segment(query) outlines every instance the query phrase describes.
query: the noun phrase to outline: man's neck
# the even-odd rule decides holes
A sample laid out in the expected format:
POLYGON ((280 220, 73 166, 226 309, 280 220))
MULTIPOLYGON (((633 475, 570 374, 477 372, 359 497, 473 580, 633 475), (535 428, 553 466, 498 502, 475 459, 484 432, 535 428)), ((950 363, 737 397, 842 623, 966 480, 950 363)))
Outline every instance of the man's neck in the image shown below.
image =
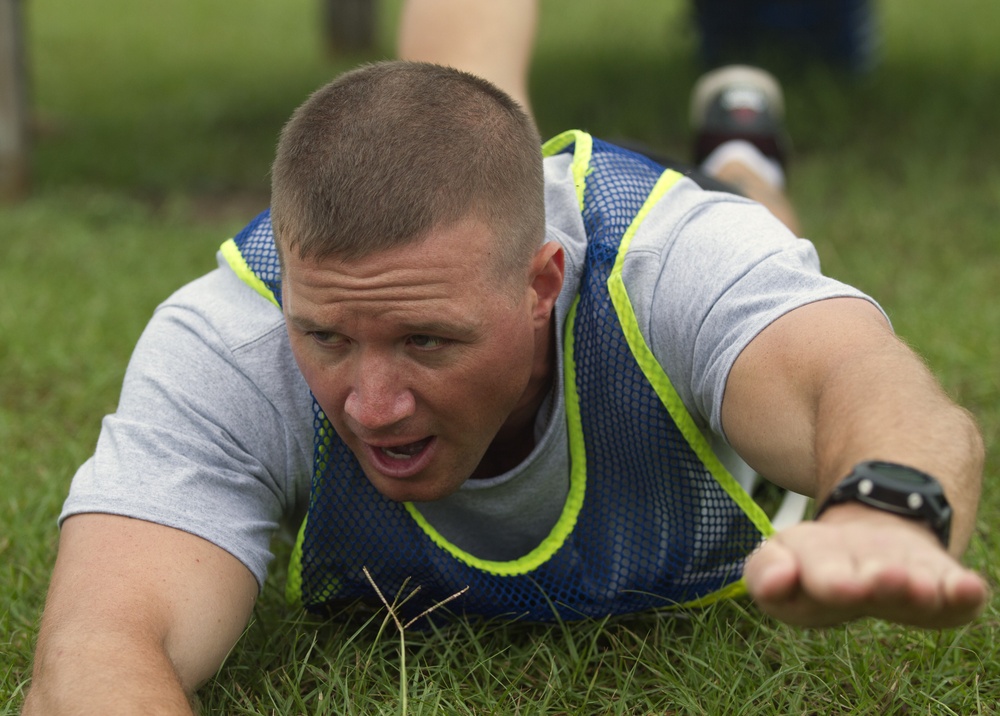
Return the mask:
POLYGON ((487 449, 480 463, 471 475, 471 479, 494 477, 515 468, 529 456, 535 445, 535 427, 539 411, 552 389, 556 370, 555 323, 554 318, 550 318, 549 325, 540 331, 540 346, 525 395, 525 399, 511 414, 487 449))

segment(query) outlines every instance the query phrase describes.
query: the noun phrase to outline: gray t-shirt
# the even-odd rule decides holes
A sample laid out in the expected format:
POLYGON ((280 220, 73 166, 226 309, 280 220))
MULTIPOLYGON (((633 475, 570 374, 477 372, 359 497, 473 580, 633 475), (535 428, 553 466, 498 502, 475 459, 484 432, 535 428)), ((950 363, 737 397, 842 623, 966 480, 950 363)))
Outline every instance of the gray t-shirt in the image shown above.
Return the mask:
MULTIPOLYGON (((204 538, 236 556, 263 584, 275 531, 284 526, 294 529, 308 504, 313 438, 311 395, 292 357, 281 312, 244 284, 220 258, 219 268, 179 290, 158 308, 137 345, 127 371, 117 412, 105 417, 95 453, 76 473, 60 519, 89 511, 125 515, 181 529, 204 538)), ((721 405, 728 374, 739 353, 760 331, 783 314, 808 303, 832 297, 865 297, 857 290, 821 275, 813 244, 795 237, 763 207, 734 195, 703 191, 685 178, 650 213, 633 240, 622 273, 642 332, 694 420, 705 430, 722 436, 721 405)), ((468 481, 458 492, 438 502, 417 506, 437 530, 464 550, 488 560, 514 559, 530 551, 547 535, 560 514, 568 487, 569 463, 561 377, 536 419, 536 447, 520 467, 494 478, 468 481)), ((580 280, 587 242, 566 154, 545 160, 547 240, 560 242, 566 253, 566 282, 555 308, 559 333, 580 280)))

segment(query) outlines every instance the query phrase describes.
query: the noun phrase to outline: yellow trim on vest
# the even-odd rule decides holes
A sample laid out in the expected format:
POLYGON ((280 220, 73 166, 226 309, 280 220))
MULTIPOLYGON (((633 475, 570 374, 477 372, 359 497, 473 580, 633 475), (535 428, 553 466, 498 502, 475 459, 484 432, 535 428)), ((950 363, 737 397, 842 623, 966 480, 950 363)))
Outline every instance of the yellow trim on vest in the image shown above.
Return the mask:
MULTIPOLYGON (((649 212, 681 177, 679 173, 668 169, 662 175, 622 239, 613 269, 607 281, 609 292, 627 341, 642 370, 693 450, 720 485, 741 508, 765 537, 773 534, 774 529, 765 513, 729 473, 712 450, 705 436, 695 424, 665 372, 656 360, 639 328, 635 313, 624 285, 622 274, 625 256, 640 225, 649 212)), ((708 600, 713 601, 728 592, 728 587, 697 601, 704 604, 708 600)))
POLYGON ((287 603, 294 607, 302 607, 302 549, 308 518, 308 514, 302 521, 289 562, 285 588, 285 598, 287 603))
MULTIPOLYGON (((220 246, 220 251, 230 267, 241 280, 256 292, 280 309, 280 306, 273 293, 248 265, 234 239, 230 238, 220 246)), ((302 566, 301 562, 302 554, 302 547, 307 519, 306 517, 301 524, 289 563, 285 589, 285 598, 290 605, 298 607, 302 605, 302 566)))
POLYGON ((564 342, 564 373, 566 409, 571 468, 570 473, 570 486, 565 505, 557 522, 547 537, 534 549, 524 556, 512 561, 495 561, 480 559, 448 542, 419 512, 411 502, 404 503, 408 512, 430 538, 440 547, 457 559, 479 570, 501 576, 515 576, 533 571, 549 560, 563 545, 574 529, 584 502, 586 490, 586 464, 579 406, 579 398, 575 390, 576 380, 575 363, 573 359, 573 337, 572 326, 575 320, 579 296, 577 296, 568 314, 564 342))
MULTIPOLYGON (((302 561, 303 549, 306 527, 308 523, 309 513, 308 510, 300 526, 289 562, 288 573, 286 578, 285 593, 286 602, 294 606, 302 606, 302 561)), ((329 458, 331 441, 334 431, 330 422, 325 413, 320 412, 317 417, 322 421, 319 430, 319 436, 323 441, 317 448, 322 460, 320 467, 314 467, 314 480, 319 478, 329 458)), ((334 591, 338 585, 337 577, 332 577, 325 591, 313 600, 318 604, 334 598, 334 591)), ((311 508, 312 494, 311 490, 310 503, 311 508)))
POLYGON ((560 152, 571 144, 575 144, 571 169, 579 205, 583 210, 586 176, 591 171, 590 162, 592 154, 593 141, 591 135, 580 130, 567 130, 545 142, 542 147, 542 153, 544 157, 552 156, 560 152))
MULTIPOLYGON (((520 558, 509 561, 497 561, 481 559, 461 549, 450 542, 434 528, 413 503, 407 502, 403 504, 414 520, 436 545, 467 565, 485 572, 501 576, 515 576, 533 571, 550 559, 572 533, 584 501, 586 482, 586 464, 579 412, 579 399, 575 389, 575 363, 573 359, 573 328, 579 296, 570 310, 565 331, 564 366, 565 391, 571 466, 569 493, 561 515, 549 535, 534 549, 520 558)), ((568 130, 543 143, 542 156, 552 156, 574 143, 574 153, 571 166, 578 200, 582 209, 586 177, 588 173, 593 143, 590 135, 579 130, 568 130)))
POLYGON ((717 602, 727 599, 732 599, 745 595, 747 591, 745 580, 742 578, 709 594, 682 604, 674 606, 666 607, 665 610, 693 609, 705 607, 717 602))
POLYGON ((280 306, 273 293, 253 271, 246 262, 234 239, 229 239, 221 245, 220 250, 230 267, 241 280, 274 305, 280 309, 280 306))

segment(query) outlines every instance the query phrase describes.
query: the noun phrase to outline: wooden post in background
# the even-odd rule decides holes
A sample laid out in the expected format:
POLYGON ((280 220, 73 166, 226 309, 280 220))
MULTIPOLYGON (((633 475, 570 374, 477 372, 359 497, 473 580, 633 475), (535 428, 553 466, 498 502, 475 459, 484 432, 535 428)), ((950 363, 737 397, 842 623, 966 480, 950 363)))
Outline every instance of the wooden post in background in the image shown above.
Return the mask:
POLYGON ((30 161, 27 76, 25 57, 25 42, 21 0, 0 0, 0 202, 11 201, 24 197, 28 193, 30 161))
POLYGON ((376 0, 322 0, 323 23, 328 49, 333 55, 340 55, 371 50, 375 43, 376 0))

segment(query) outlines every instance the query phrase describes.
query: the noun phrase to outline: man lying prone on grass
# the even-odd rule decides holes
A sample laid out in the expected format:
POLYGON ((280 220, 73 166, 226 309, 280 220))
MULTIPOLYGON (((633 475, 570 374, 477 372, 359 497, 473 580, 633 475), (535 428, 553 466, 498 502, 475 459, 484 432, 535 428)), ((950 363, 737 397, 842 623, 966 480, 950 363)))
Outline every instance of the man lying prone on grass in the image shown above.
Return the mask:
POLYGON ((422 587, 406 607, 416 613, 459 592, 449 611, 532 620, 577 619, 703 602, 747 589, 763 610, 793 624, 828 625, 868 615, 929 628, 970 621, 985 604, 985 583, 958 563, 973 526, 982 466, 981 438, 967 413, 949 401, 918 358, 894 337, 880 308, 861 292, 821 275, 814 249, 759 204, 731 193, 704 190, 690 178, 580 132, 566 132, 543 145, 521 105, 484 79, 433 64, 388 61, 349 72, 320 90, 298 109, 283 131, 273 168, 272 207, 221 248, 219 268, 178 291, 158 309, 136 348, 116 413, 106 419, 94 456, 79 470, 64 509, 59 552, 39 639, 35 675, 25 713, 109 713, 111 694, 120 712, 186 713, 189 694, 215 673, 246 625, 267 570, 272 535, 284 524, 299 529, 288 585, 293 600, 316 612, 403 588, 422 587), (768 517, 719 459, 725 444, 768 480, 826 504, 819 518, 773 534, 768 517))

